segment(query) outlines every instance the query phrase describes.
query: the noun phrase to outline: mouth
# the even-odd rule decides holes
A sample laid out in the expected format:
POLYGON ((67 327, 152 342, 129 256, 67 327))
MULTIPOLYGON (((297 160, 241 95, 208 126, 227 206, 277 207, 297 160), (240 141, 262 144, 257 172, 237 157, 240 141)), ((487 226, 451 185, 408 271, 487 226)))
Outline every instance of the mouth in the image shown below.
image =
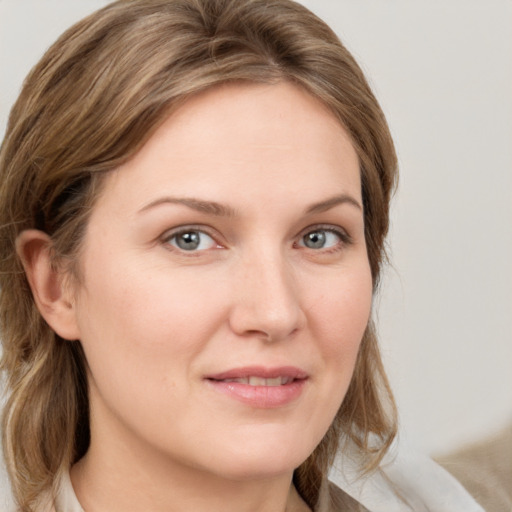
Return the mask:
POLYGON ((284 377, 266 378, 255 376, 250 376, 248 377, 242 377, 238 378, 226 379, 220 380, 223 382, 234 382, 251 386, 266 386, 271 387, 287 385, 296 379, 289 377, 284 377))
POLYGON ((230 398, 255 408, 264 409, 282 407, 295 401, 300 397, 309 378, 307 373, 295 367, 266 368, 260 367, 248 367, 234 369, 218 374, 207 376, 205 379, 211 388, 230 398))

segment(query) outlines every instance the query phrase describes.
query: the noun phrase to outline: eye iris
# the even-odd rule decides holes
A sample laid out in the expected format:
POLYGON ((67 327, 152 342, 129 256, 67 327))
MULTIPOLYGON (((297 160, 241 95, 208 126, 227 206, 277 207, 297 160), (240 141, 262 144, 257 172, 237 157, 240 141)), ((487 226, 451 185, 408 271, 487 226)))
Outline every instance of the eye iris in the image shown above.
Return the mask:
POLYGON ((187 232, 176 236, 176 244, 180 249, 187 250, 192 250, 197 249, 201 242, 200 238, 200 234, 197 232, 187 232))
POLYGON ((324 247, 326 240, 326 233, 323 231, 316 231, 306 234, 303 239, 305 246, 309 248, 316 249, 324 247))

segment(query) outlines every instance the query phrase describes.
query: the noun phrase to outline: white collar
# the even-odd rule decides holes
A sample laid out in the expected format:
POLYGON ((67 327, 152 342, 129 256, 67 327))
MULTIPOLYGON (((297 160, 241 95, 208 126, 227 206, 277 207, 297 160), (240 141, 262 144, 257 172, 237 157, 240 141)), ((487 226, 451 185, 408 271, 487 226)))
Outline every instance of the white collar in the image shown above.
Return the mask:
POLYGON ((349 449, 338 457, 335 468, 330 475, 331 480, 345 492, 372 512, 485 512, 482 508, 453 476, 429 457, 412 448, 401 438, 399 443, 395 442, 378 470, 367 477, 358 478, 357 459, 351 454, 349 449))
POLYGON ((56 512, 84 512, 77 498, 75 493, 70 479, 69 472, 67 472, 62 476, 59 487, 59 492, 56 501, 56 512))

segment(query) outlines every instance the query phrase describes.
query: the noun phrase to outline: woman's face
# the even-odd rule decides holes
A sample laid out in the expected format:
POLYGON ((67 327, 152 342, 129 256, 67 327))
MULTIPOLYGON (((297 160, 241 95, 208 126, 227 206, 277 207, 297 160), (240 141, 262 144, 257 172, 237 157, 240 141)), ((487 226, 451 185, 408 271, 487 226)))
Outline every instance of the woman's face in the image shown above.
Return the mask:
POLYGON ((107 446, 115 464, 130 464, 130 456, 155 461, 230 478, 251 478, 288 473, 304 461, 324 436, 346 393, 371 308, 372 284, 365 242, 358 158, 346 132, 322 104, 294 85, 225 85, 188 99, 156 132, 133 159, 106 177, 105 188, 92 211, 80 263, 82 279, 75 292, 75 320, 88 364, 92 436, 91 453, 102 453, 94 447, 107 446))

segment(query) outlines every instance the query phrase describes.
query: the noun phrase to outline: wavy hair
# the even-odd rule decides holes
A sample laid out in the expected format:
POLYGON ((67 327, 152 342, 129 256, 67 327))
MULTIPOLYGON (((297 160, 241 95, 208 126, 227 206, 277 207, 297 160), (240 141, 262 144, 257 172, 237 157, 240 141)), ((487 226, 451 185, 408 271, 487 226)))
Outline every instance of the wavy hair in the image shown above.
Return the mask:
MULTIPOLYGON (((87 451, 90 433, 85 358, 79 341, 66 341, 54 333, 39 314, 14 244, 19 234, 27 228, 43 229, 51 238, 55 261, 67 262, 74 270, 88 217, 101 188, 103 176, 133 156, 175 108, 192 95, 221 83, 242 81, 272 84, 287 79, 323 102, 346 129, 359 156, 367 249, 375 292, 384 255, 389 221, 389 202, 397 177, 397 159, 386 120, 359 66, 331 29, 306 8, 290 0, 119 0, 83 19, 63 34, 28 75, 20 95, 11 112, 0 154, 0 325, 3 348, 1 367, 6 377, 7 399, 3 414, 3 447, 14 495, 20 511, 34 511, 39 496, 56 491, 56 481, 87 451)), ((353 442, 360 450, 362 472, 376 468, 396 433, 396 410, 381 359, 372 322, 365 331, 349 390, 330 429, 314 452, 295 472, 294 483, 310 507, 316 502, 320 484, 342 442, 353 442)))

